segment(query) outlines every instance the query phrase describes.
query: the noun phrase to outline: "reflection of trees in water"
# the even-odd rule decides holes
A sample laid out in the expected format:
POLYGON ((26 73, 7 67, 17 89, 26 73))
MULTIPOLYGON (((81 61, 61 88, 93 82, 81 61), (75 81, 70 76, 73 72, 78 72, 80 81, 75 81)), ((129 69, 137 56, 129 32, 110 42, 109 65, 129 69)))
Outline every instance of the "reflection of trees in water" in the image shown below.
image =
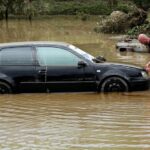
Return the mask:
POLYGON ((91 31, 91 27, 94 22, 93 22, 89 24, 84 24, 81 20, 73 19, 51 18, 48 20, 44 19, 40 20, 33 20, 31 25, 30 22, 29 22, 25 20, 9 20, 7 24, 3 21, 1 21, 0 23, 4 22, 3 23, 3 26, 1 27, 0 34, 3 35, 3 38, 0 38, 0 41, 3 42, 17 41, 36 40, 43 40, 64 41, 74 43, 91 41, 95 41, 95 39, 99 36, 92 32, 91 31))
POLYGON ((149 53, 144 53, 130 52, 117 52, 117 56, 118 58, 117 59, 122 61, 123 62, 129 63, 137 65, 141 65, 142 66, 146 64, 150 59, 150 57, 149 53))
POLYGON ((41 24, 40 22, 36 22, 36 21, 31 24, 30 22, 26 21, 21 21, 23 20, 18 21, 12 20, 14 21, 10 21, 6 23, 7 22, 3 23, 3 26, 1 32, 0 30, 1 37, 2 38, 0 38, 2 42, 19 41, 24 41, 37 40, 41 40, 43 36, 44 37, 47 38, 47 27, 42 26, 39 24, 41 24))

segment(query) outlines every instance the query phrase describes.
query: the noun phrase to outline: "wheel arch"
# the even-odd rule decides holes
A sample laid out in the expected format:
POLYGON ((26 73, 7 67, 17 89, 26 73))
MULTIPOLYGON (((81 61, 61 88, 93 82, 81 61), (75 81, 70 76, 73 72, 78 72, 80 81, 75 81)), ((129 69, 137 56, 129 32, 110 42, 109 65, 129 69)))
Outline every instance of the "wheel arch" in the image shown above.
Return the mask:
POLYGON ((98 87, 98 91, 100 91, 101 87, 105 80, 109 79, 107 78, 115 77, 122 78, 120 79, 124 80, 127 84, 130 92, 131 89, 129 81, 127 78, 120 75, 110 75, 106 76, 99 82, 98 87))
POLYGON ((12 85, 9 81, 2 79, 0 79, 0 82, 2 82, 9 85, 12 89, 13 87, 13 83, 12 85))
POLYGON ((15 82, 10 78, 0 78, 0 82, 2 82, 8 85, 8 87, 9 85, 13 93, 15 90, 16 85, 15 82))

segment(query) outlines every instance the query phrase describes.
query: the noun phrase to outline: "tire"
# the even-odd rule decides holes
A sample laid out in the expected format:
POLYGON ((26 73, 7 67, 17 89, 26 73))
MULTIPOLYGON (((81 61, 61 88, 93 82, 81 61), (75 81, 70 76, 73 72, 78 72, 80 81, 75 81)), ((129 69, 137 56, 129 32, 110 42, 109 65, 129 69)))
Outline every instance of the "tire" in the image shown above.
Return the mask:
POLYGON ((101 85, 101 92, 128 92, 129 91, 129 87, 126 81, 123 79, 119 77, 110 77, 106 79, 105 79, 101 85))
POLYGON ((0 94, 7 94, 12 93, 12 91, 11 86, 6 83, 2 82, 0 82, 0 94))

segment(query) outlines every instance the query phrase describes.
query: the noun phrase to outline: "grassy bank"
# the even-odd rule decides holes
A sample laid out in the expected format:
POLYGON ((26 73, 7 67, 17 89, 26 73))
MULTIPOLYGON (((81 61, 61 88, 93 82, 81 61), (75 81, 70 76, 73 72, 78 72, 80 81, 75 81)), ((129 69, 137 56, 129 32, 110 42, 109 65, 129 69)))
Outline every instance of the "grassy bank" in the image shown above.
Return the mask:
POLYGON ((86 14, 95 15, 99 15, 99 14, 103 15, 107 15, 111 13, 112 9, 108 7, 106 2, 96 0, 93 2, 94 1, 82 2, 77 1, 61 2, 57 2, 53 3, 53 5, 49 10, 49 14, 52 15, 56 15, 60 14, 67 15, 77 15, 81 13, 86 14))
POLYGON ((0 2, 0 18, 3 19, 7 19, 11 16, 13 15, 18 16, 24 16, 30 19, 34 18, 35 16, 52 15, 86 15, 84 14, 91 15, 109 15, 112 11, 117 10, 119 10, 127 13, 129 12, 131 7, 130 6, 134 3, 132 2, 128 3, 123 0, 115 0, 115 2, 109 0, 103 1, 105 0, 48 0, 32 0, 30 1, 11 1, 11 3, 5 2, 0 2))
POLYGON ((115 2, 117 3, 110 3, 110 1, 106 0, 107 1, 101 0, 80 0, 76 1, 74 0, 64 1, 56 0, 58 1, 54 1, 50 4, 47 12, 51 15, 59 15, 57 14, 66 15, 74 15, 82 13, 84 14, 95 15, 109 15, 112 11, 117 10, 119 10, 127 13, 132 10, 131 6, 134 5, 132 2, 124 2, 123 0, 117 1, 115 2))

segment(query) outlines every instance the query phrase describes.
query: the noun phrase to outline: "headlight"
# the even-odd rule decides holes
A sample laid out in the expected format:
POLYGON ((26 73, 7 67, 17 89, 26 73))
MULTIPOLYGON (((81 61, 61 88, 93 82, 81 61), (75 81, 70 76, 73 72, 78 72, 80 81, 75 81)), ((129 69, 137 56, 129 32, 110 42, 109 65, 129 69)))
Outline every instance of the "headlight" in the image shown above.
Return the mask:
POLYGON ((143 78, 148 79, 149 77, 150 76, 146 73, 148 72, 142 71, 141 70, 141 74, 143 78))

